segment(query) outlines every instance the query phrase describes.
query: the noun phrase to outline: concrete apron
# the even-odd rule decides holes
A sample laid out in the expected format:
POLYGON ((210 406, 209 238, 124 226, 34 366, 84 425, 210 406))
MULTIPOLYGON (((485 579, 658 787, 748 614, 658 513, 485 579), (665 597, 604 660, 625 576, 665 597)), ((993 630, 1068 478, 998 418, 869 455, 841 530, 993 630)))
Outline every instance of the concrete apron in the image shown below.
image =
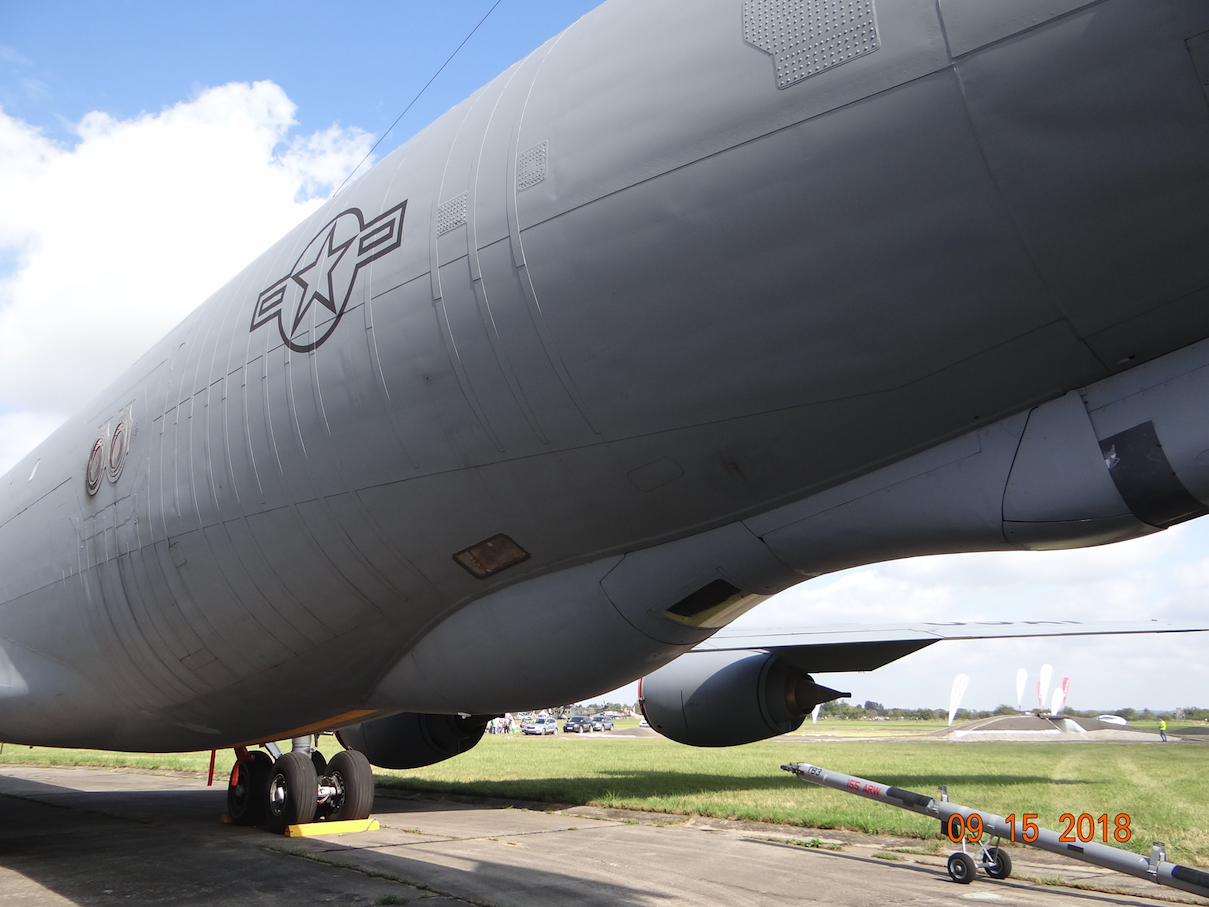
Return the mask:
POLYGON ((737 905, 806 904, 851 905, 924 903, 958 904, 977 899, 1043 907, 1092 901, 1115 905, 1159 903, 1145 896, 1158 890, 1136 880, 1016 848, 1014 878, 1000 882, 981 878, 969 887, 952 883, 944 868, 944 855, 896 854, 894 860, 874 856, 923 843, 827 831, 585 808, 544 810, 380 794, 375 807, 381 830, 353 835, 292 839, 218 823, 226 801, 221 780, 208 790, 202 778, 176 773, 154 774, 125 770, 2 766, 0 778, 0 904, 21 906, 171 903, 175 905, 364 905, 413 901, 517 907, 548 905, 737 905), (1035 886, 1029 877, 1057 878, 1106 888, 1115 894, 1035 886), (793 844, 818 838, 823 847, 793 844))

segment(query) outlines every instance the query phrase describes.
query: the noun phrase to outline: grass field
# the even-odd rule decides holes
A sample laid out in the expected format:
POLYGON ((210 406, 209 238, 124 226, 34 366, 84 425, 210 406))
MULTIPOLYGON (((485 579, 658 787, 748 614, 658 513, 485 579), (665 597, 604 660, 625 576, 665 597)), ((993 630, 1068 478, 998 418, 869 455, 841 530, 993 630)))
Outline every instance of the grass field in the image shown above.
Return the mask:
MULTIPOLYGON (((1001 815, 1035 813, 1043 827, 1060 829, 1060 814, 1128 814, 1133 834, 1129 848, 1146 854, 1153 840, 1165 840, 1174 859, 1187 865, 1209 867, 1209 787, 1204 783, 1209 746, 1089 743, 1070 744, 944 743, 894 739, 895 733, 882 743, 850 740, 767 742, 727 749, 696 749, 658 738, 611 738, 600 735, 542 737, 486 736, 475 749, 458 758, 414 771, 375 771, 380 787, 708 816, 939 839, 938 823, 916 815, 797 781, 778 767, 783 763, 805 761, 930 795, 946 783, 953 801, 1001 815)), ((209 753, 161 756, 7 747, 0 754, 0 761, 137 767, 147 769, 205 771, 209 753)), ((221 754, 215 774, 221 784, 230 768, 230 753, 221 754)), ((324 749, 335 749, 335 742, 325 737, 324 749)), ((827 734, 831 729, 822 723, 815 730, 827 734)))
POLYGON ((475 750, 449 762, 406 772, 379 772, 379 784, 415 790, 464 793, 783 823, 818 828, 838 828, 939 839, 939 823, 907 812, 803 783, 778 768, 782 763, 805 761, 930 795, 946 783, 953 801, 1001 815, 1036 813, 1042 826, 1058 829, 1060 814, 1129 814, 1133 835, 1129 848, 1148 853, 1152 840, 1164 840, 1178 861, 1200 866, 1209 865, 1209 791, 1203 782, 1209 747, 1124 744, 870 743, 837 741, 824 744, 765 742, 724 750, 690 748, 661 739, 609 740, 487 737, 475 750))

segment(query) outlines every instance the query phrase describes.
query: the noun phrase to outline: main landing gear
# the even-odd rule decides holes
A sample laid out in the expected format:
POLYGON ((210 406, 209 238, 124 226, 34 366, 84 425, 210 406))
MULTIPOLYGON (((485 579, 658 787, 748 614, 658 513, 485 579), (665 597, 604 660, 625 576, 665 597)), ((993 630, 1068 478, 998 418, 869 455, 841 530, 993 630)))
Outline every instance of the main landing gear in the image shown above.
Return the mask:
POLYGON ((242 825, 265 825, 272 831, 283 834, 289 826, 319 821, 336 821, 368 818, 373 807, 374 789, 372 770, 366 756, 353 750, 345 750, 335 755, 329 764, 311 744, 311 737, 294 738, 290 753, 274 752, 275 760, 267 753, 238 747, 227 793, 227 811, 232 823, 242 825))

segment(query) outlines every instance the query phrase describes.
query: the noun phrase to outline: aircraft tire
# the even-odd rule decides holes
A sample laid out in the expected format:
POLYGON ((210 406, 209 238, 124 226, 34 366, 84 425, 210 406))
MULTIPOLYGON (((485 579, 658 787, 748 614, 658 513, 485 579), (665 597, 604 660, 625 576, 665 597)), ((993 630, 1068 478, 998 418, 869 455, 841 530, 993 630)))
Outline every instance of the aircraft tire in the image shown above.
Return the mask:
POLYGON ((1000 880, 1008 878, 1012 870, 1012 862, 1008 853, 998 847, 990 847, 986 853, 987 859, 992 865, 985 867, 985 872, 989 877, 1000 880))
POLYGON ((948 872, 952 880, 960 884, 970 884, 975 878, 977 867, 975 861, 967 854, 963 852, 954 852, 948 859, 947 866, 948 872))
POLYGON ((231 777, 227 792, 227 813, 234 824, 249 826, 261 825, 265 819, 265 791, 269 772, 272 766, 272 759, 263 751, 251 752, 251 760, 236 763, 232 770, 231 777))
POLYGON ((292 751, 281 755, 272 766, 266 787, 265 808, 267 826, 272 832, 283 833, 291 825, 310 823, 314 819, 317 802, 316 798, 318 780, 314 764, 306 752, 292 751))
POLYGON ((328 815, 330 821, 362 819, 368 818, 372 811, 374 799, 374 780, 371 766, 364 754, 353 750, 344 750, 335 755, 327 767, 327 775, 343 789, 343 797, 339 806, 328 815))

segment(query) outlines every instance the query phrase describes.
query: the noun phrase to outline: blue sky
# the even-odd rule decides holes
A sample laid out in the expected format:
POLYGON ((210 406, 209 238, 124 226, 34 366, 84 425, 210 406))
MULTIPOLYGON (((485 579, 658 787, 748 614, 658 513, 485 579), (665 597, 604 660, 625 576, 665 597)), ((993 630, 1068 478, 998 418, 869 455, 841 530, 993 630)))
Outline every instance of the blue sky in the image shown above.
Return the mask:
MULTIPOLYGON (((238 3, 221 1, 207 4, 101 3, 0 4, 0 199, 0 283, 0 352, 0 414, 11 417, 0 436, 0 466, 13 461, 28 436, 43 434, 92 396, 78 367, 98 340, 112 340, 111 361, 130 361, 312 208, 304 202, 325 198, 379 138, 375 161, 596 5, 593 0, 472 0, 451 3, 367 2, 341 9, 318 2, 238 3), (110 292, 127 316, 109 338, 64 325, 74 313, 70 300, 91 296, 94 314, 110 292), (97 253, 92 237, 123 232, 150 240, 138 264, 97 253), (185 294, 164 304, 155 287, 186 263, 198 277, 185 294), (147 237, 143 224, 179 217, 181 211, 191 215, 184 234, 169 244, 161 234, 147 237), (481 21, 479 27, 389 135, 390 126, 481 21), (47 382, 29 377, 45 363, 60 363, 47 382), (70 280, 92 271, 111 280, 70 280), (194 261, 180 258, 191 241, 194 261), (61 221, 68 210, 76 229, 61 221), (216 243, 216 231, 232 233, 216 243)), ((108 363, 91 377, 117 371, 108 363)))
MULTIPOLYGON (((269 79, 281 86, 298 107, 297 130, 304 134, 337 123, 381 135, 493 4, 494 0, 456 0, 452 2, 364 2, 348 6, 316 2, 210 2, 203 4, 127 2, 95 3, 53 2, 5 3, 0 14, 0 103, 7 112, 63 141, 74 140, 70 126, 91 110, 101 110, 122 119, 168 107, 195 94, 201 87, 269 79)), ((596 0, 503 0, 378 151, 379 157, 598 4, 596 0)))
MULTIPOLYGON (((490 8, 490 0, 448 3, 275 4, 5 3, 0 8, 0 472, 4 472, 168 329, 319 203, 346 175, 490 8)), ((1076 552, 984 554, 916 559, 852 570, 810 582, 784 593, 742 619, 748 626, 1038 618, 1193 621, 1203 617, 1209 580, 1209 523, 1201 520, 1139 541, 1076 552)), ((944 706, 954 673, 971 676, 965 704, 982 708, 1013 701, 1016 669, 1027 667, 1033 684, 1042 663, 1052 663, 1056 680, 1071 676, 1074 708, 1209 706, 1209 667, 1202 655, 1207 640, 1199 636, 940 644, 872 674, 820 677, 820 681, 893 706, 944 706)), ((597 4, 570 0, 504 0, 377 151, 378 158, 597 4)))

